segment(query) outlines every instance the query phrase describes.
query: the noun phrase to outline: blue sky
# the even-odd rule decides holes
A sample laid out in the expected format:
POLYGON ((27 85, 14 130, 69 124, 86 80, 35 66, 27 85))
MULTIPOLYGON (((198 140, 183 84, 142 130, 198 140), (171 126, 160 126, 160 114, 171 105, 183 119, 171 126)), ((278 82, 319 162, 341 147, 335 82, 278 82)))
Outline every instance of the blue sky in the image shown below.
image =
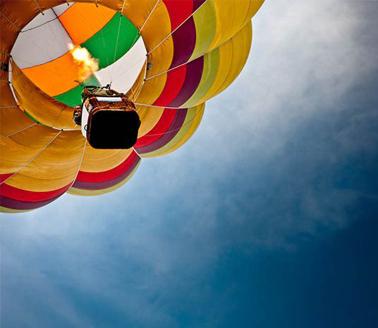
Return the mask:
POLYGON ((322 1, 278 0, 266 2, 255 18, 253 49, 247 65, 238 79, 229 89, 208 103, 204 119, 196 135, 182 148, 169 156, 144 161, 133 179, 121 189, 105 196, 88 198, 66 195, 47 207, 26 214, 1 216, 1 327, 328 327, 378 327, 378 238, 378 172, 376 163, 378 159, 378 73, 377 30, 378 1, 322 1))

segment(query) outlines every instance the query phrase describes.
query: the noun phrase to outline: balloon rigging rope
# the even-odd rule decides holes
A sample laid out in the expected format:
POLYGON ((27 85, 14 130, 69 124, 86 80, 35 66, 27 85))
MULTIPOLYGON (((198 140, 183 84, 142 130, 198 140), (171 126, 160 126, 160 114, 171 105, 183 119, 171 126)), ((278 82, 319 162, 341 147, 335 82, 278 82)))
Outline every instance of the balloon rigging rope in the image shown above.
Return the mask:
MULTIPOLYGON (((139 64, 147 59, 145 57, 141 58, 138 58, 137 56, 137 58, 129 62, 128 63, 128 68, 126 70, 122 70, 121 73, 124 74, 127 72, 127 73, 133 69, 135 65, 139 64)), ((132 47, 130 49, 135 45, 140 36, 139 34, 140 33, 136 34, 132 42, 132 47)), ((112 66, 114 63, 111 65, 112 66)))
POLYGON ((44 15, 44 12, 43 12, 39 3, 38 0, 33 0, 33 1, 38 8, 39 12, 43 15, 44 15))
MULTIPOLYGON (((104 32, 102 28, 100 32, 103 48, 106 49, 106 40, 105 42, 104 32)), ((110 81, 112 82, 112 66, 111 66, 108 74, 109 80, 110 81)), ((109 64, 110 61, 110 57, 108 56, 110 56, 108 52, 106 52, 106 60, 109 64)))
POLYGON ((125 5, 126 5, 126 1, 128 0, 123 0, 122 8, 121 9, 121 13, 123 13, 125 5))
MULTIPOLYGON (((133 91, 130 96, 130 101, 131 99, 134 103, 136 101, 140 94, 143 88, 144 81, 138 86, 139 87, 134 90, 133 91)), ((145 58, 144 60, 145 62, 142 68, 142 69, 139 74, 141 74, 143 69, 144 73, 144 77, 146 75, 147 63, 145 58)), ((138 76, 136 81, 138 81, 139 77, 139 75, 138 76)), ((132 89, 128 90, 131 91, 132 89)), ((137 110, 138 112, 138 109, 137 110)))
MULTIPOLYGON (((168 69, 168 70, 161 72, 158 73, 147 78, 146 77, 146 81, 153 79, 162 75, 170 72, 183 66, 187 65, 187 64, 192 62, 197 59, 206 55, 209 53, 209 51, 206 50, 206 52, 204 52, 194 58, 190 59, 187 61, 174 67, 168 69)), ((217 49, 218 49, 228 42, 232 41, 236 36, 237 35, 235 35, 221 43, 215 48, 210 50, 210 51, 211 52, 217 49)))
MULTIPOLYGON (((225 40, 222 43, 218 44, 216 48, 212 49, 208 49, 204 52, 203 52, 194 58, 189 57, 191 58, 185 62, 174 67, 170 68, 167 70, 148 77, 147 76, 146 81, 160 76, 171 71, 188 64, 189 63, 199 58, 204 56, 208 53, 215 50, 216 49, 218 49, 228 42, 232 40, 236 37, 237 33, 236 34, 225 40)), ((161 46, 163 42, 167 39, 182 25, 191 17, 193 16, 195 12, 199 10, 205 2, 203 4, 196 9, 197 10, 173 31, 166 37, 156 46, 151 50, 147 53, 147 56, 151 54, 154 50, 161 46)), ((238 31, 241 31, 249 22, 249 20, 247 20, 240 28, 238 31)))
POLYGON ((1 106, 0 109, 5 109, 18 108, 18 106, 14 105, 10 106, 1 106))
POLYGON ((149 14, 140 28, 140 30, 141 32, 147 22, 150 18, 156 9, 158 5, 161 1, 162 0, 157 0, 154 6, 149 14))
POLYGON ((30 28, 21 30, 20 33, 24 33, 38 28, 43 26, 54 21, 58 19, 56 16, 55 18, 53 18, 40 24, 30 28))
POLYGON ((29 129, 30 128, 34 127, 35 126, 40 124, 38 124, 34 122, 34 123, 26 127, 22 128, 22 129, 7 135, 6 136, 6 137, 10 137, 14 136, 19 133, 24 132, 24 131, 29 129))
POLYGON ((196 10, 192 12, 193 13, 189 16, 173 30, 165 37, 153 48, 146 54, 149 55, 156 49, 174 33, 194 15, 207 1, 204 1, 196 10))
MULTIPOLYGON (((120 29, 121 25, 122 13, 123 12, 126 1, 127 0, 124 0, 122 6, 120 13, 118 24, 118 28, 115 47, 114 52, 113 59, 113 63, 115 62, 115 58, 117 53, 119 40, 120 29)), ((110 66, 110 84, 112 84, 113 78, 113 68, 111 64, 110 66)), ((101 34, 103 41, 104 49, 105 47, 105 42, 103 34, 101 32, 101 34)), ((107 62, 110 63, 109 57, 108 59, 107 57, 107 62)))
MULTIPOLYGON (((117 31, 116 43, 115 45, 113 57, 113 62, 114 64, 117 53, 119 41, 120 30, 121 28, 121 23, 123 15, 122 12, 125 4, 125 0, 124 2, 121 11, 119 14, 118 26, 117 31)), ((111 83, 113 79, 112 80, 113 73, 112 75, 112 70, 113 68, 111 64, 110 67, 110 71, 111 79, 111 83)))
MULTIPOLYGON (((123 14, 124 9, 127 0, 124 0, 122 6, 122 7, 119 13, 120 13, 118 24, 116 40, 116 42, 113 57, 113 64, 115 61, 118 49, 120 32, 122 19, 124 15, 123 14)), ((139 32, 135 37, 132 43, 132 45, 134 45, 140 36, 140 34, 146 23, 152 15, 156 9, 161 0, 157 0, 153 8, 143 23, 139 30, 139 32)), ((113 77, 113 65, 110 65, 110 80, 112 83, 113 77)), ((105 46, 103 33, 101 34, 104 46, 105 46)))
POLYGON ((121 26, 121 21, 123 16, 121 13, 119 16, 118 29, 117 33, 116 42, 113 58, 113 62, 115 62, 115 59, 117 54, 119 39, 120 32, 121 26))
POLYGON ((14 23, 14 22, 9 19, 7 15, 4 15, 0 10, 0 15, 12 26, 14 27, 16 31, 20 31, 22 29, 14 23))
MULTIPOLYGON (((56 20, 60 23, 62 27, 65 31, 70 39, 71 41, 71 38, 67 31, 62 24, 59 19, 57 14, 56 13, 53 9, 50 9, 51 11, 55 16, 55 18, 46 22, 42 24, 26 30, 21 30, 20 33, 27 32, 34 29, 47 24, 49 30, 52 35, 54 34, 49 23, 56 20)), ((31 62, 26 59, 22 58, 19 57, 20 60, 25 63, 31 67, 37 66, 39 66, 34 63, 31 62)), ((51 66, 52 70, 53 71, 58 75, 62 74, 61 73, 55 66, 51 66)), ((32 43, 33 43, 35 47, 41 49, 41 45, 36 43, 32 38, 32 43)), ((50 47, 45 47, 41 50, 45 51, 47 50, 50 54, 50 47)), ((45 64, 49 62, 53 61, 57 58, 55 58, 43 63, 45 64)), ((73 81, 76 82, 78 81, 73 81)))
POLYGON ((8 177, 0 183, 0 186, 14 176, 14 175, 19 173, 19 172, 30 164, 42 154, 57 138, 61 133, 63 131, 59 131, 48 143, 47 145, 46 145, 40 150, 29 160, 24 164, 22 165, 14 172, 8 177))

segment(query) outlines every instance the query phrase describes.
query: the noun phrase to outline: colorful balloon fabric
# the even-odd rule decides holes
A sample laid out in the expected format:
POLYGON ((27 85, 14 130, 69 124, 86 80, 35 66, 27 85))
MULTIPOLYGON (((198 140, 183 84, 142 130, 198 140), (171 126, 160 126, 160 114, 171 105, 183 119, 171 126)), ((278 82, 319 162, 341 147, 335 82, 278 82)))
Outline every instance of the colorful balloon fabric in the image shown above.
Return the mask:
POLYGON ((251 46, 252 34, 251 19, 265 0, 93 0, 71 2, 62 0, 0 0, 0 57, 1 61, 0 110, 0 210, 10 212, 26 211, 46 205, 66 192, 83 195, 95 195, 109 192, 123 185, 135 172, 142 158, 165 155, 177 149, 191 137, 200 123, 204 110, 204 103, 228 87, 238 75, 246 62, 251 46), (72 119, 73 107, 81 102, 81 92, 85 85, 105 85, 110 83, 114 90, 127 93, 135 103, 142 123, 136 145, 129 150, 99 150, 91 148, 72 119), (95 61, 97 71, 86 71, 73 55, 72 49, 86 49, 95 61))

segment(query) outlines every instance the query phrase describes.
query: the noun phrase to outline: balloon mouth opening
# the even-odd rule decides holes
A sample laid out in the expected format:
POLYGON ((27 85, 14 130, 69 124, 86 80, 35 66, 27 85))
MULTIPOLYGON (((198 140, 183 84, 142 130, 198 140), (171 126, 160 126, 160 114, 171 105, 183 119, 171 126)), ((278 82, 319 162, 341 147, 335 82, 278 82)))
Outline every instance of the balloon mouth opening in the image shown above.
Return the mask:
MULTIPOLYGON (((138 84, 142 84, 145 77, 147 64, 147 50, 137 27, 126 17, 119 12, 104 6, 93 3, 80 3, 70 2, 46 10, 42 13, 37 14, 20 32, 13 46, 9 63, 9 80, 14 97, 19 106, 29 117, 42 124, 55 128, 60 128, 49 124, 44 124, 37 113, 22 101, 23 87, 18 80, 20 74, 30 82, 28 86, 30 93, 30 97, 37 96, 61 108, 68 106, 69 109, 81 104, 81 93, 86 85, 93 85, 102 86, 110 84, 113 89, 119 92, 126 93, 138 84), (12 67, 16 66, 18 74, 12 67)), ((47 111, 44 115, 50 115, 47 111)))

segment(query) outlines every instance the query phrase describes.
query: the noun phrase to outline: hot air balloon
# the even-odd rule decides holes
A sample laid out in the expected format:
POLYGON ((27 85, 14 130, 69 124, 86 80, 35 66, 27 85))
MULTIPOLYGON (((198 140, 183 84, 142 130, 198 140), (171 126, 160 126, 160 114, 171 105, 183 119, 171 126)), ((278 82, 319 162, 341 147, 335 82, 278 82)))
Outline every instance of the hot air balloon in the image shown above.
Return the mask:
POLYGON ((0 0, 0 51, 1 70, 0 133, 1 138, 0 161, 0 210, 9 212, 26 211, 46 205, 66 192, 81 195, 95 195, 109 192, 123 185, 135 172, 142 158, 168 154, 184 144, 193 134, 201 121, 206 101, 228 87, 238 75, 246 62, 250 50, 252 37, 251 19, 265 0, 93 0, 81 1, 47 0, 0 0), (124 93, 134 102, 141 122, 136 143, 131 149, 94 149, 83 136, 73 117, 74 107, 81 104, 81 93, 86 86, 101 86, 111 84, 111 88, 124 93))

